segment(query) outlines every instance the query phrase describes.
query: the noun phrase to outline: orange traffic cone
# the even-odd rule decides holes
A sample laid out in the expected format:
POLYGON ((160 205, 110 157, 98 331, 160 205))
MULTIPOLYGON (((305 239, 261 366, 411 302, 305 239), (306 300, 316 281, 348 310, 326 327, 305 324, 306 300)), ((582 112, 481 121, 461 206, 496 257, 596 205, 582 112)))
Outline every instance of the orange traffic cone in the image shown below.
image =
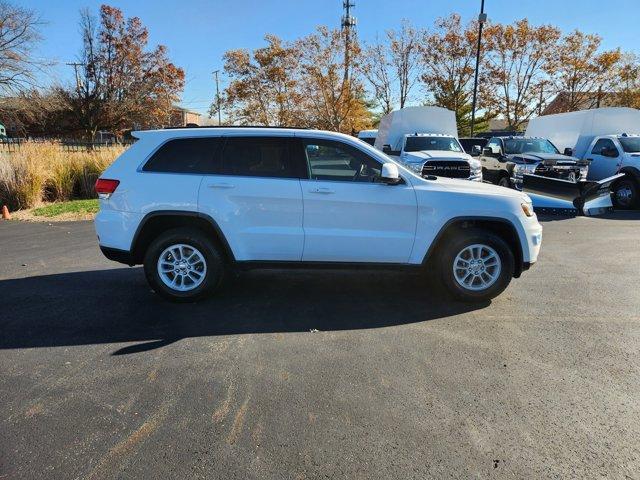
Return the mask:
POLYGON ((6 205, 5 204, 2 208, 2 218, 6 220, 10 220, 11 219, 11 215, 6 205))

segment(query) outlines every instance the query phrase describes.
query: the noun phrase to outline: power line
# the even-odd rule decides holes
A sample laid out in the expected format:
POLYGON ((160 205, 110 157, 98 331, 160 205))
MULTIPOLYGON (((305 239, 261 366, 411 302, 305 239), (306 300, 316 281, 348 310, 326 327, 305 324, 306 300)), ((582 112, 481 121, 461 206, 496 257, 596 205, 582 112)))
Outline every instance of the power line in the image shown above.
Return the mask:
POLYGON ((65 64, 68 66, 72 66, 74 69, 76 80, 76 85, 78 93, 79 93, 83 86, 82 81, 80 77, 78 67, 82 67, 86 66, 86 64, 77 62, 70 62, 65 64))

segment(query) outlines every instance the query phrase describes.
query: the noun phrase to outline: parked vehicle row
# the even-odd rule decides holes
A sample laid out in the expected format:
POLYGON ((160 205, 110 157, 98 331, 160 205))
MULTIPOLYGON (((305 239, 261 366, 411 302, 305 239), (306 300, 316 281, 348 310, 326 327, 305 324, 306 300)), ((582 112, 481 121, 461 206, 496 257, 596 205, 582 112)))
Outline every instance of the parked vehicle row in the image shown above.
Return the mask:
POLYGON ((572 155, 588 163, 588 180, 603 180, 620 172, 625 175, 621 178, 615 181, 612 186, 614 204, 619 208, 634 208, 640 206, 640 136, 640 110, 628 108, 602 108, 540 117, 530 120, 526 135, 536 135, 548 138, 568 155, 572 155))
POLYGON ((423 177, 399 165, 382 152, 353 137, 331 132, 295 129, 243 128, 207 128, 135 132, 138 140, 107 169, 95 185, 100 198, 100 209, 95 221, 100 247, 108 258, 131 265, 143 264, 147 279, 156 292, 171 300, 192 301, 214 292, 231 269, 265 267, 398 268, 435 274, 451 294, 464 301, 485 301, 498 295, 509 283, 536 262, 543 234, 529 199, 524 193, 484 184, 429 175, 423 177))
POLYGON ((553 196, 561 190, 564 197, 577 195, 574 203, 584 204, 584 192, 597 187, 588 185, 587 181, 611 184, 613 204, 619 208, 632 208, 640 206, 640 135, 629 133, 640 131, 640 111, 627 108, 605 108, 538 117, 531 120, 525 135, 499 135, 489 138, 457 138, 454 112, 434 107, 409 107, 391 113, 382 118, 379 131, 363 131, 360 138, 398 160, 408 168, 423 176, 431 175, 490 182, 501 186, 522 190, 526 174, 532 183, 534 176, 545 180, 535 180, 536 192, 553 196), (576 183, 572 189, 554 181, 576 183))

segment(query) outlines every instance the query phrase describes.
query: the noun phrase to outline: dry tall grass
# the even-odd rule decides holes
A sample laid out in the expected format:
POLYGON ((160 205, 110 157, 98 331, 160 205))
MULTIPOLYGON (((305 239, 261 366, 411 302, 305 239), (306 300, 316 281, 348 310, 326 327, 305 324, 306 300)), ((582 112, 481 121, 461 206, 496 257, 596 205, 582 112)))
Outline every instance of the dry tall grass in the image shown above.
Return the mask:
POLYGON ((92 151, 66 152, 58 143, 34 143, 26 142, 18 151, 10 153, 0 153, 0 205, 6 205, 12 210, 31 208, 44 201, 65 201, 73 198, 82 199, 95 198, 94 184, 99 175, 127 148, 119 146, 101 148, 92 151))

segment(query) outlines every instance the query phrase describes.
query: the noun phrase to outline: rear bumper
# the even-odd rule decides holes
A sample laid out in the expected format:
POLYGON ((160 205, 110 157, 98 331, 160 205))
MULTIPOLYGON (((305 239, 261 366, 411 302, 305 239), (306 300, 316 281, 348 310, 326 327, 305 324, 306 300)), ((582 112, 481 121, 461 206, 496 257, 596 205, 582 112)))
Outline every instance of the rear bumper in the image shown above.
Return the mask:
POLYGON ((133 256, 130 252, 126 250, 122 250, 115 248, 107 247, 100 245, 100 249, 105 257, 110 260, 125 264, 131 266, 135 265, 135 260, 134 262, 133 256))

